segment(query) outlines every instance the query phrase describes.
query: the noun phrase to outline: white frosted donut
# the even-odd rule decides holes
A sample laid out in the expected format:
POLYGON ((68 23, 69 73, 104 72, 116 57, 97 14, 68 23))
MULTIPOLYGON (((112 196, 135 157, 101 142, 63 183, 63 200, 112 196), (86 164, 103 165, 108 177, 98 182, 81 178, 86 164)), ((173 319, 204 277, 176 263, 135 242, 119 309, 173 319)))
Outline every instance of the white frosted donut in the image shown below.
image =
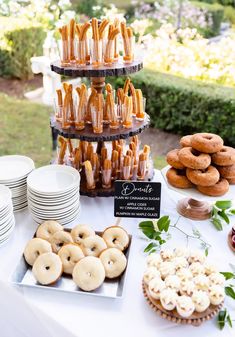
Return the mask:
POLYGON ((126 256, 119 249, 115 248, 107 248, 101 253, 99 257, 104 267, 105 271, 105 275, 107 278, 111 278, 111 279, 119 276, 123 273, 126 268, 127 262, 126 256))
POLYGON ((68 274, 72 274, 73 269, 77 262, 84 257, 83 251, 82 250, 78 245, 71 243, 72 244, 67 244, 65 245, 59 250, 58 255, 59 256, 61 260, 63 265, 63 269, 64 273, 68 274))
POLYGON ((98 257, 103 250, 107 248, 107 246, 105 242, 100 236, 96 235, 94 236, 90 236, 83 240, 82 249, 85 256, 93 256, 98 257))
POLYGON ((59 279, 63 272, 62 263, 59 256, 51 252, 49 253, 45 253, 39 256, 34 263, 32 271, 34 276, 39 283, 43 285, 48 285, 54 283, 59 279))
POLYGON ((59 231, 55 233, 54 234, 50 240, 52 247, 52 249, 54 253, 58 253, 58 252, 62 247, 64 245, 69 243, 73 243, 73 240, 70 234, 70 233, 63 231, 59 231))
POLYGON ((44 253, 52 252, 51 244, 45 240, 44 240, 40 238, 32 238, 27 244, 24 251, 24 256, 27 263, 32 266, 39 255, 43 254, 44 253))
POLYGON ((74 281, 78 287, 85 291, 91 291, 96 289, 101 286, 104 281, 105 277, 105 270, 103 265, 100 259, 96 257, 92 256, 87 256, 80 260, 75 266, 73 270, 72 276, 74 281))
POLYGON ((53 220, 50 220, 43 222, 38 228, 36 233, 36 237, 39 238, 49 241, 50 241, 51 236, 56 232, 58 231, 62 231, 63 230, 63 226, 58 223, 58 222, 53 220))
POLYGON ((113 227, 109 227, 104 231, 102 236, 106 243, 109 248, 116 248, 122 251, 123 251, 128 247, 130 239, 128 234, 122 227, 118 226, 111 226, 113 227))
POLYGON ((96 234, 94 230, 90 227, 86 225, 78 225, 72 229, 71 234, 72 237, 75 243, 80 244, 82 243, 84 239, 90 236, 94 236, 96 234))

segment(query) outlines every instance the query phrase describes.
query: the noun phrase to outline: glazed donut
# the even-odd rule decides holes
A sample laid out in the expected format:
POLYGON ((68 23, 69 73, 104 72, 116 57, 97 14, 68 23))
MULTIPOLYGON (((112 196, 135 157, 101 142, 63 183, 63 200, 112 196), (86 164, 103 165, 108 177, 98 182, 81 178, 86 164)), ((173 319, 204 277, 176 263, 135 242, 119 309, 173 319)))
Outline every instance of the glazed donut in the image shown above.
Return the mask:
POLYGON ((227 178, 227 179, 230 185, 231 183, 231 185, 235 184, 235 176, 231 178, 227 178))
POLYGON ((55 233, 54 234, 50 240, 52 247, 53 252, 56 253, 60 250, 62 246, 69 243, 73 243, 73 240, 70 234, 70 233, 63 231, 59 231, 55 233))
POLYGON ((74 227, 71 232, 71 235, 75 243, 80 244, 82 244, 83 240, 88 237, 90 236, 94 236, 96 234, 94 230, 90 227, 85 225, 78 225, 74 227))
POLYGON ((178 170, 174 168, 169 168, 166 174, 167 181, 168 181, 170 185, 175 186, 173 187, 184 189, 193 187, 193 185, 186 176, 185 174, 185 170, 178 170))
POLYGON ((193 148, 200 152, 207 153, 213 153, 217 152, 221 150, 223 146, 223 139, 219 136, 215 134, 209 133, 197 133, 192 136, 191 143, 193 148))
POLYGON ((74 281, 78 287, 85 291, 91 291, 96 289, 101 286, 104 281, 105 277, 105 270, 103 265, 100 259, 96 257, 92 256, 87 256, 80 260, 75 266, 73 270, 72 276, 74 281))
POLYGON ((107 228, 106 228, 102 235, 102 237, 105 241, 108 247, 111 248, 116 248, 122 251, 124 251, 129 245, 130 239, 128 233, 122 227, 118 226, 112 226, 107 228))
POLYGON ((32 238, 27 244, 24 250, 24 256, 27 263, 32 266, 39 255, 50 252, 52 252, 51 244, 48 242, 40 238, 32 238))
POLYGON ((39 256, 36 260, 33 266, 32 271, 34 276, 39 283, 43 285, 49 285, 56 282, 59 279, 63 272, 62 263, 59 256, 51 252, 49 253, 45 253, 39 256))
POLYGON ((116 248, 107 248, 101 253, 99 257, 104 267, 105 271, 105 275, 106 277, 111 279, 119 276, 123 273, 125 269, 127 264, 127 261, 126 257, 123 253, 123 252, 116 248))
POLYGON ((181 147, 191 147, 192 145, 191 143, 192 135, 187 135, 185 136, 180 139, 180 143, 181 147))
POLYGON ((177 169, 184 169, 185 167, 180 161, 178 155, 179 149, 175 149, 167 153, 166 160, 168 164, 177 169))
POLYGON ((223 178, 234 178, 235 176, 235 163, 234 165, 228 166, 224 166, 224 167, 222 166, 218 167, 218 170, 223 178))
POLYGON ((197 186, 198 191, 199 191, 204 194, 210 196, 221 196, 228 192, 229 188, 229 184, 227 180, 223 178, 221 179, 220 179, 218 183, 213 186, 207 186, 209 187, 201 186, 197 186))
POLYGON ((98 257, 103 250, 107 248, 107 246, 104 240, 104 239, 97 235, 93 236, 90 236, 83 240, 82 247, 83 252, 85 256, 91 256, 98 257))
POLYGON ((212 154, 212 162, 220 166, 229 166, 235 164, 235 149, 231 147, 225 146, 223 146, 221 150, 219 152, 212 154))
POLYGON ((183 165, 189 168, 202 170, 207 168, 211 163, 211 158, 209 154, 201 153, 199 153, 196 151, 191 147, 185 147, 180 150, 178 154, 180 162, 182 162, 183 165))
POLYGON ((188 168, 186 169, 186 173, 187 177, 193 184, 201 186, 212 186, 216 184, 219 181, 220 177, 219 171, 214 167, 213 166, 209 166, 207 169, 203 170, 195 170, 188 168))
POLYGON ((72 244, 67 244, 65 245, 59 250, 58 255, 59 256, 61 260, 63 265, 63 269, 64 273, 68 274, 72 274, 73 269, 75 265, 78 261, 84 257, 83 251, 82 250, 78 245, 74 244, 70 243, 72 244))
POLYGON ((63 230, 63 226, 61 226, 57 221, 51 220, 50 220, 43 222, 38 228, 36 233, 36 237, 39 238, 49 241, 51 237, 55 232, 63 230))

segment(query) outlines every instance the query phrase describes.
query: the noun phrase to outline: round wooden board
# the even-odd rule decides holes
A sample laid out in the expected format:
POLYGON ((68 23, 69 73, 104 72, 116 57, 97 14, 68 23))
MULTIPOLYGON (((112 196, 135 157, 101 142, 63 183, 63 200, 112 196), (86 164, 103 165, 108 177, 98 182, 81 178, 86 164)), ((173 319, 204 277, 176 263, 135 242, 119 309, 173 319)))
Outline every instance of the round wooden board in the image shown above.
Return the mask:
POLYGON ((235 247, 233 247, 232 240, 232 230, 231 230, 228 235, 228 244, 231 250, 235 253, 235 247))
POLYGON ((127 63, 119 62, 115 63, 110 66, 108 65, 104 65, 97 67, 90 65, 76 67, 74 66, 70 66, 66 67, 62 66, 60 61, 56 61, 51 64, 51 70, 61 75, 72 77, 96 77, 119 76, 123 76, 140 71, 143 67, 143 60, 136 60, 131 63, 127 63))
POLYGON ((188 197, 180 200, 177 205, 177 210, 179 214, 185 217, 193 220, 197 220, 197 221, 209 219, 211 217, 211 213, 212 207, 208 202, 196 200, 188 197))
POLYGON ((151 308, 161 316, 161 317, 166 319, 174 323, 183 324, 187 324, 195 326, 199 326, 205 321, 212 319, 219 311, 222 307, 223 303, 217 306, 212 305, 211 304, 207 310, 201 313, 195 312, 189 317, 191 318, 183 318, 178 314, 176 310, 170 311, 168 311, 162 307, 160 301, 153 299, 150 295, 147 287, 144 282, 143 280, 142 282, 143 292, 146 299, 151 308))

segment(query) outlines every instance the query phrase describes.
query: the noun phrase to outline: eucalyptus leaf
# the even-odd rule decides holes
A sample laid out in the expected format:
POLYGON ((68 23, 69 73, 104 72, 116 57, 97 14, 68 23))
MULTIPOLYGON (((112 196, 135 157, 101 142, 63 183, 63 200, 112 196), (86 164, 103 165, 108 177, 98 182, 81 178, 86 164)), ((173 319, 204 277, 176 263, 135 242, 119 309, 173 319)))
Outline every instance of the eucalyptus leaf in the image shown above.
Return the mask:
POLYGON ((139 223, 139 228, 142 229, 154 229, 154 226, 152 221, 143 221, 139 223))
POLYGON ((169 216, 165 216, 161 217, 157 222, 157 225, 160 231, 163 231, 165 227, 167 222, 170 221, 169 218, 169 216))
POLYGON ((150 242, 144 250, 144 252, 148 252, 157 246, 156 245, 156 244, 152 242, 151 243, 150 242))
POLYGON ((227 322, 231 328, 233 327, 231 318, 229 314, 228 313, 226 318, 227 322))
POLYGON ((228 225, 230 222, 229 218, 225 212, 225 210, 222 211, 218 213, 224 220, 228 225))
POLYGON ((208 256, 208 248, 206 248, 205 251, 205 256, 208 256))
POLYGON ((165 224, 164 231, 167 232, 168 232, 170 224, 170 220, 168 220, 165 224))
POLYGON ((150 239, 154 239, 155 232, 154 229, 143 229, 142 231, 144 235, 150 239))
POLYGON ((235 274, 234 274, 231 272, 220 272, 225 278, 227 280, 235 278, 235 274))
POLYGON ((224 210, 228 209, 232 207, 232 201, 230 200, 223 200, 219 201, 216 201, 215 205, 219 208, 219 209, 224 210))
POLYGON ((229 286, 225 287, 225 291, 226 295, 230 297, 235 300, 235 293, 233 289, 231 288, 233 287, 227 287, 229 286))
POLYGON ((224 230, 223 229, 223 227, 221 221, 218 219, 214 218, 213 217, 212 222, 217 230, 220 231, 224 230))
POLYGON ((235 215, 235 209, 230 209, 229 212, 233 215, 235 215))
POLYGON ((217 318, 217 322, 220 329, 221 330, 223 329, 225 325, 225 321, 226 313, 227 313, 226 309, 224 310, 219 311, 218 317, 217 318))

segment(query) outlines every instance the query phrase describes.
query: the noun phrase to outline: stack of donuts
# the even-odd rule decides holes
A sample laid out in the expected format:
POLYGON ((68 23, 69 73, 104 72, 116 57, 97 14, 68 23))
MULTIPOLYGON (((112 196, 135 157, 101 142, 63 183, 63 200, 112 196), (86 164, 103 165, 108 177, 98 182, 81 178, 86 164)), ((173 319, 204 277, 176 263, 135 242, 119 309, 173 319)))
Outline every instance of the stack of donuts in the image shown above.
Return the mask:
POLYGON ((171 167, 167 172, 166 176, 169 184, 177 188, 185 189, 195 187, 203 194, 210 196, 223 196, 229 189, 229 184, 235 184, 235 148, 224 146, 222 137, 209 133, 198 133, 193 135, 188 135, 181 138, 180 142, 181 148, 170 151, 167 155, 166 160, 171 167))
POLYGON ((127 260, 124 252, 129 245, 130 241, 128 233, 120 226, 114 226, 106 228, 101 236, 96 234, 92 228, 86 225, 77 225, 70 232, 65 230, 57 221, 46 221, 38 227, 35 238, 31 239, 27 244, 24 251, 24 257, 26 261, 32 268, 32 272, 37 282, 43 285, 49 285, 53 284, 59 280, 63 273, 72 276, 73 280, 78 287, 85 291, 92 291, 101 286, 106 278, 111 279, 119 277, 124 271, 127 265, 127 260))

